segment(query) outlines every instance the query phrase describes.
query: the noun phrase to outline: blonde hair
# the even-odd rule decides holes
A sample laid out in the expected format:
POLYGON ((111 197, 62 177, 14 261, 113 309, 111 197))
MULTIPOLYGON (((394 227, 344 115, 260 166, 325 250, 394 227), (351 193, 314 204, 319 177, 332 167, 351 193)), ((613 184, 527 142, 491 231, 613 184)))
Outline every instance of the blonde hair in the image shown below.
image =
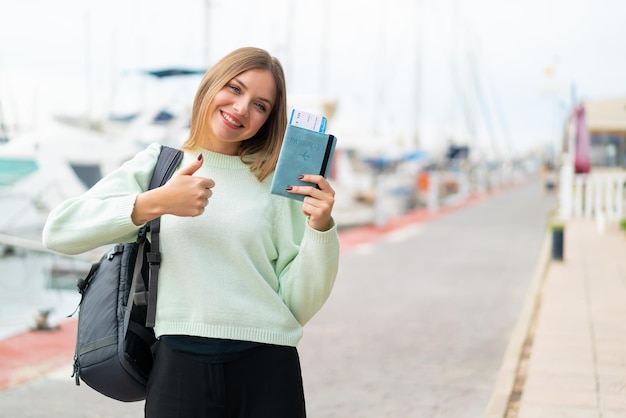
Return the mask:
POLYGON ((235 77, 248 70, 255 69, 266 69, 273 75, 277 90, 276 99, 268 119, 253 137, 242 142, 238 154, 244 163, 248 164, 251 170, 260 181, 266 178, 275 168, 287 123, 286 96, 286 85, 283 69, 279 61, 265 50, 252 47, 243 47, 235 50, 224 57, 209 69, 202 78, 194 99, 192 111, 189 137, 181 148, 187 150, 196 149, 201 141, 209 135, 210 129, 206 122, 208 108, 217 93, 235 77))

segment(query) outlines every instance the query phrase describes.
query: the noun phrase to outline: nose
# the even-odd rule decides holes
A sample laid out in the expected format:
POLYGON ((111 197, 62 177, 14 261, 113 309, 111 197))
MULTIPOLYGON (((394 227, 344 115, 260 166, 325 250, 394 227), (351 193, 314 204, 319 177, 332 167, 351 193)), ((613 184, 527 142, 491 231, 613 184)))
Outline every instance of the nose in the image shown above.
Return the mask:
POLYGON ((235 112, 239 115, 246 116, 248 112, 248 100, 244 98, 240 98, 240 99, 235 101, 233 104, 233 108, 235 112))

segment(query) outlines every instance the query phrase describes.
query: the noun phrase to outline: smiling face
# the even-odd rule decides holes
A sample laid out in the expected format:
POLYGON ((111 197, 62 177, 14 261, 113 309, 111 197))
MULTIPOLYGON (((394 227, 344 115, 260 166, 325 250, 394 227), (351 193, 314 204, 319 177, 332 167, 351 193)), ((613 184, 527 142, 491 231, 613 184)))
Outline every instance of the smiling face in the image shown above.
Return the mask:
POLYGON ((241 142, 254 136, 267 120, 271 112, 276 99, 277 90, 274 79, 270 71, 263 69, 252 69, 240 73, 231 80, 216 94, 208 108, 207 119, 210 133, 209 138, 205 138, 201 146, 215 152, 231 155, 237 155, 241 142))

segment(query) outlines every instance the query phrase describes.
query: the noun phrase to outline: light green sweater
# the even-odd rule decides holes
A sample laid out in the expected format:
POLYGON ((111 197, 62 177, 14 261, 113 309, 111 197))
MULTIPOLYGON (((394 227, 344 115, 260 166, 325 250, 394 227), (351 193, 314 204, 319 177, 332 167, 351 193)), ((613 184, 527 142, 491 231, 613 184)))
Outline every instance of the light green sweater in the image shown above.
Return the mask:
MULTIPOLYGON (((209 205, 200 217, 162 216, 160 238, 162 259, 159 281, 157 311, 155 331, 157 335, 177 334, 252 341, 281 345, 296 346, 302 335, 302 327, 322 306, 329 296, 338 270, 339 244, 336 226, 325 232, 319 232, 309 227, 301 210, 302 202, 269 194, 270 178, 260 182, 237 157, 203 151, 204 163, 195 175, 214 179, 215 183, 209 205)), ((130 219, 137 194, 146 190, 160 150, 159 144, 152 144, 81 196, 69 199, 50 213, 43 232, 43 243, 48 248, 65 254, 77 254, 108 244, 135 241, 138 228, 130 219)), ((186 167, 197 157, 197 153, 186 153, 179 167, 186 167)))

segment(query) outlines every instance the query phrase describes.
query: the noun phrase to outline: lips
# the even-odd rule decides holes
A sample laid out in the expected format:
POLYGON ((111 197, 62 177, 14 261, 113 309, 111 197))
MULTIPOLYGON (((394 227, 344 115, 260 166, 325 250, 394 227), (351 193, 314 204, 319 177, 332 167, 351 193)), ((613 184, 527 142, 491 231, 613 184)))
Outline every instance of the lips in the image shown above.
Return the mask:
POLYGON ((221 115, 222 115, 224 121, 229 125, 234 128, 240 128, 244 125, 241 122, 229 114, 223 111, 221 111, 221 115))

